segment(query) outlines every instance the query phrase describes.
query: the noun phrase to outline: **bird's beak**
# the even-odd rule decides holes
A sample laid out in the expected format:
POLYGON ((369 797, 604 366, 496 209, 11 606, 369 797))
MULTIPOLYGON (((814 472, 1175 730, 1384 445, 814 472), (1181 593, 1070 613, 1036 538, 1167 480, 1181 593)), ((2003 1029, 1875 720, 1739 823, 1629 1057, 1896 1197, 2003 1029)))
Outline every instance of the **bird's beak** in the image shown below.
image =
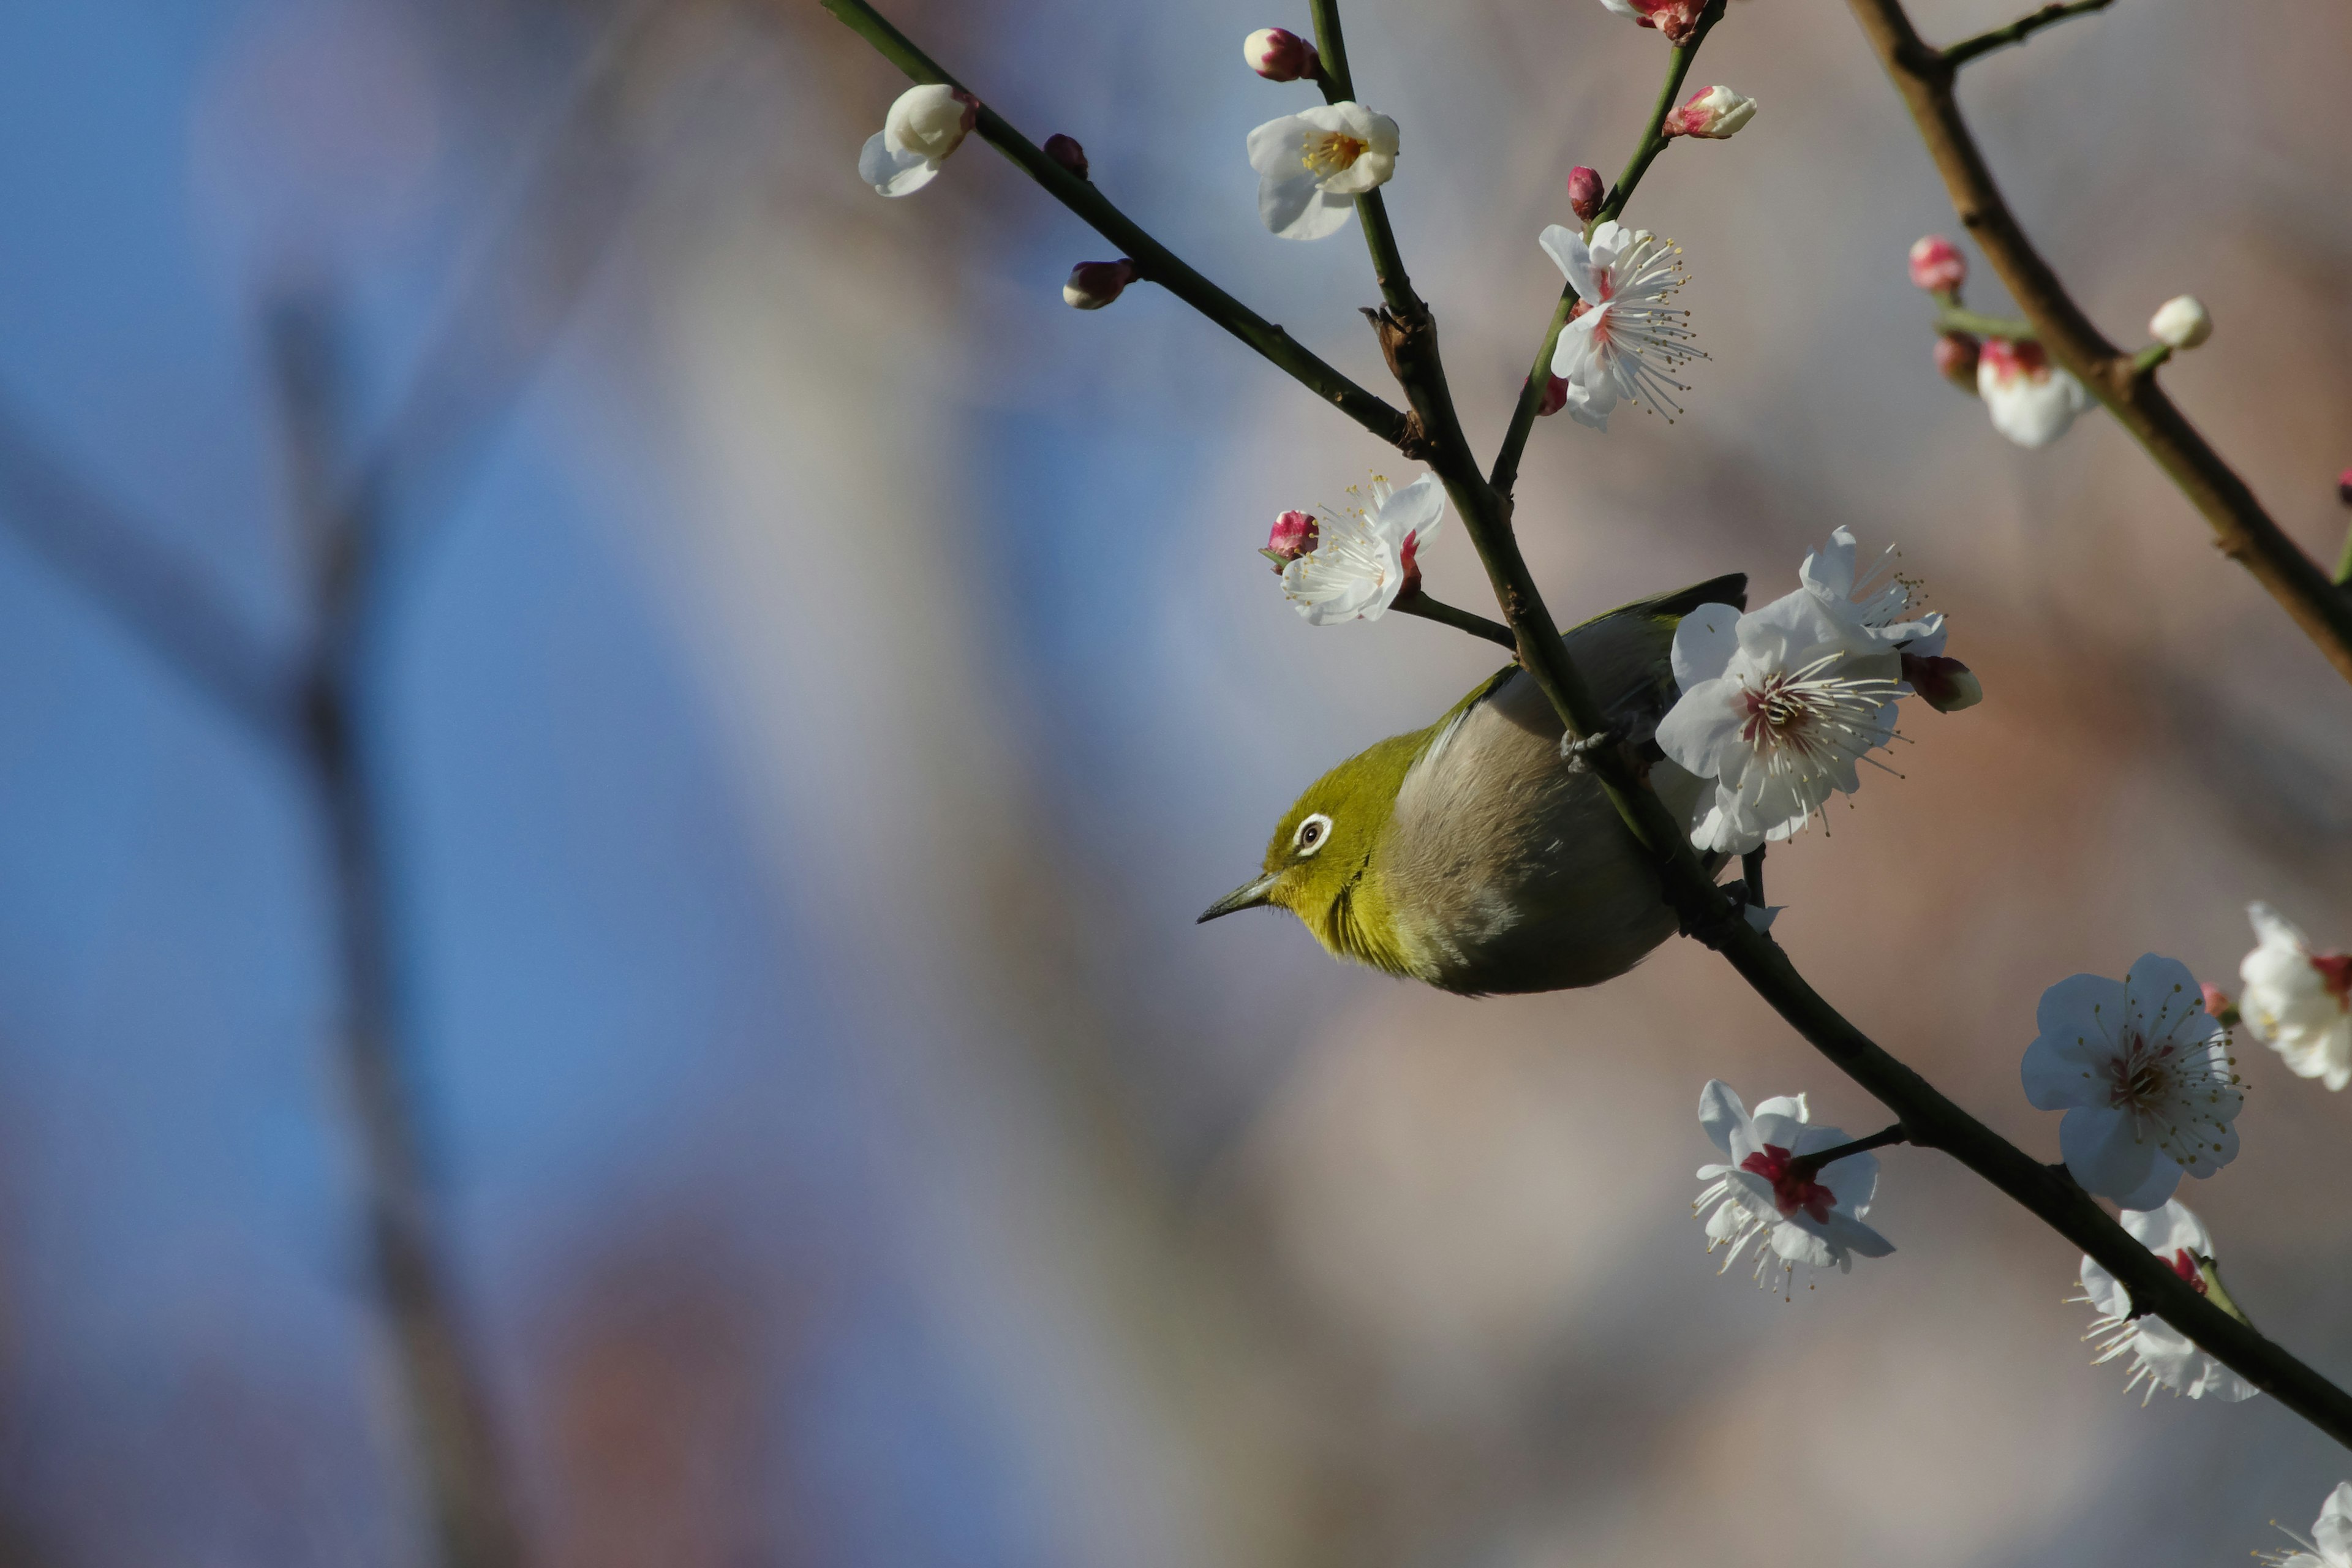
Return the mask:
POLYGON ((1280 874, 1269 872, 1242 886, 1213 903, 1197 918, 1196 923, 1202 923, 1243 910, 1267 905, 1273 901, 1272 893, 1280 874))

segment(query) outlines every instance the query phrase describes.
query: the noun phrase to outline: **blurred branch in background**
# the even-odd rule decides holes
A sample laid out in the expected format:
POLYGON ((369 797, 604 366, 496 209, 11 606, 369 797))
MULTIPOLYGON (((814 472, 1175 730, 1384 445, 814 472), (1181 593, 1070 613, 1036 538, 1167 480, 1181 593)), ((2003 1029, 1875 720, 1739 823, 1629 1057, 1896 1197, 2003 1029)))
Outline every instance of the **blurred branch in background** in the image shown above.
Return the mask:
POLYGON ((388 805, 369 665, 379 650, 393 568, 449 510, 559 335, 629 209, 635 158, 621 134, 618 96, 656 19, 688 8, 640 0, 608 18, 521 168, 488 238, 463 279, 385 434, 353 462, 344 431, 352 356, 328 292, 306 286, 270 304, 265 321, 291 495, 312 569, 314 636, 307 656, 291 661, 262 647, 142 525, 117 511, 0 401, 0 523, 142 644, 272 751, 296 764, 314 792, 333 865, 343 1008, 342 1047, 362 1156, 367 1237, 383 1309, 392 1326, 439 1561, 449 1568, 511 1568, 528 1559, 486 1389, 456 1301, 414 1082, 414 1032, 400 998, 397 894, 387 875, 388 805), (403 519, 415 537, 392 537, 403 519))

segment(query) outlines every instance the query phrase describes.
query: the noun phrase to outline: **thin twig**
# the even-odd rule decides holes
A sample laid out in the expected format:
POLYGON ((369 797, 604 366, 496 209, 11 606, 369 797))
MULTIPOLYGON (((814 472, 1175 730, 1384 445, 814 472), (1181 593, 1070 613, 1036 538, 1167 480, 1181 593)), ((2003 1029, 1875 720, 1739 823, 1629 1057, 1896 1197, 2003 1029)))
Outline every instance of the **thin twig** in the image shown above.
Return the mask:
POLYGON ((1939 306, 1934 325, 1938 332, 1969 332, 1979 336, 2017 342, 2034 341, 2038 333, 2030 321, 1985 315, 1956 306, 1939 306))
POLYGON ((2030 241, 2002 196, 1955 99, 1953 66, 1945 54, 1922 41, 1900 0, 1849 0, 1855 17, 1903 97, 1947 186, 1953 206, 2034 327, 2040 342, 2128 430, 2207 519, 2218 547, 2259 580, 2340 673, 2352 680, 2352 603, 2270 517, 2247 486, 2169 400, 2158 383, 2099 331, 2030 241))
POLYGON ((2012 45, 2021 44, 2036 32, 2073 17, 2105 9, 2114 0, 2055 0, 2013 21, 1946 47, 1941 53, 1946 65, 1957 68, 1981 56, 2012 45))
MULTIPOLYGON (((1427 306, 1414 293, 1390 222, 1381 193, 1376 189, 1357 195, 1358 216, 1384 303, 1391 313, 1401 318, 1427 315, 1427 306)), ((1318 80, 1328 103, 1355 100, 1355 91, 1336 0, 1309 0, 1320 67, 1318 80)))
MULTIPOLYGON (((1349 379, 1200 274, 1126 216, 1093 185, 1061 168, 983 102, 975 120, 978 133, 1137 265, 1141 278, 1164 288, 1383 440, 1412 454, 1415 437, 1404 414, 1349 379)), ((914 81, 964 87, 863 0, 822 0, 825 7, 914 81)))
POLYGON ((1396 612, 1413 616, 1455 628, 1517 652, 1517 639, 1508 627, 1486 616, 1437 601, 1422 590, 1400 596, 1391 607, 1396 612))
POLYGON ((1853 1155, 1911 1141, 1908 1131, 1902 1123, 1898 1122, 1878 1132, 1793 1159, 1788 1168, 1788 1174, 1794 1180, 1809 1180, 1828 1165, 1853 1155))
MULTIPOLYGON (((1724 13, 1721 0, 1705 9, 1685 43, 1672 47, 1664 79, 1640 139, 1612 191, 1585 229, 1587 238, 1599 223, 1619 217, 1652 163, 1669 142, 1662 131, 1701 43, 1724 13)), ((1570 320, 1578 297, 1572 283, 1564 286, 1545 331, 1492 468, 1489 484, 1507 499, 1512 493, 1525 447, 1539 413, 1559 334, 1570 320)))

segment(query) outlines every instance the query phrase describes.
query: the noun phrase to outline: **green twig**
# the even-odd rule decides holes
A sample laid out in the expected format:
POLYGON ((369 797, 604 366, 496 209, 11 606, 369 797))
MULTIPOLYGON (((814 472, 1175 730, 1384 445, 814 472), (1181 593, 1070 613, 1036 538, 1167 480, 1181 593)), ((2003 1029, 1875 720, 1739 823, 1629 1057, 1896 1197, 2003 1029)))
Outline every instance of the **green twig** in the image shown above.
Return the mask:
MULTIPOLYGON (((1619 216, 1650 165, 1669 142, 1662 131, 1704 37, 1724 13, 1723 0, 1717 0, 1701 15, 1687 42, 1671 48, 1667 73, 1642 135, 1617 182, 1584 231, 1588 238, 1598 224, 1619 216)), ((1489 484, 1507 499, 1514 489, 1520 462, 1548 385, 1559 337, 1570 317, 1578 297, 1572 284, 1563 288, 1526 380, 1492 469, 1489 484)))
POLYGON ((1391 606, 1393 610, 1447 626, 1517 651, 1517 639, 1508 627, 1486 616, 1437 601, 1422 590, 1399 597, 1391 606))
POLYGON ((1956 68, 1981 56, 2012 45, 2021 44, 2036 32, 2073 17, 2107 8, 2114 0, 2055 0, 2018 19, 1949 46, 1941 51, 1944 63, 1956 68))
MULTIPOLYGON (((1360 194, 1356 199, 1359 217, 1385 306, 1401 318, 1426 313, 1426 305, 1414 294, 1379 189, 1360 194)), ((1328 102, 1357 101, 1336 0, 1309 0, 1321 69, 1318 80, 1328 102)))
MULTIPOLYGON (((1092 184, 1063 169, 984 103, 978 111, 975 131, 1050 194, 1136 263, 1140 277, 1165 289, 1386 442, 1411 452, 1414 442, 1405 414, 1357 384, 1200 274, 1121 212, 1092 184)), ((825 7, 914 81, 964 87, 863 0, 822 0, 825 7)))
POLYGON ((2014 342, 2035 341, 2037 333, 2030 321, 1984 315, 1955 306, 1940 306, 1937 311, 1936 327, 1938 332, 1969 332, 1980 337, 2001 339, 2014 342))

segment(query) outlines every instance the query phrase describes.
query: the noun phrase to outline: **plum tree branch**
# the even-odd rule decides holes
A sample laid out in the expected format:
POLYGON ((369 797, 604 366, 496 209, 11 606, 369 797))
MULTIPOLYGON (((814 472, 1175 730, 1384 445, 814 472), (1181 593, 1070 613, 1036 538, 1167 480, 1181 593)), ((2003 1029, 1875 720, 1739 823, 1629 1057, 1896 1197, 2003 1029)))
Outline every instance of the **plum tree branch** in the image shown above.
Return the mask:
MULTIPOLYGON (((2339 1443, 2352 1448, 2352 1396, 2200 1294, 2107 1215, 2063 1171, 2041 1164, 1975 1119, 1872 1040, 1814 991, 1779 946, 1747 924, 1726 889, 1717 887, 1681 824, 1647 785, 1646 773, 1628 747, 1604 739, 1579 752, 1628 828, 1651 857, 1664 897, 1688 932, 1716 950, 1803 1037, 1890 1110, 1913 1144, 1941 1150, 1975 1172, 2106 1268, 2131 1293, 2136 1310, 2153 1311, 2339 1443)), ((1488 573, 1520 658, 1573 740, 1605 735, 1607 723, 1570 657, 1515 539, 1507 498, 1486 479, 1469 449, 1452 403, 1431 313, 1403 285, 1401 260, 1391 279, 1402 292, 1373 318, 1382 350, 1428 439, 1427 454, 1488 573)), ((1312 0, 1320 38, 1336 42, 1336 0, 1312 0)), ((835 12, 867 10, 861 0, 824 0, 835 12)), ((1341 56, 1338 86, 1349 82, 1341 56)))
MULTIPOLYGON (((1404 413, 1360 385, 1199 273, 1115 206, 1094 184, 1061 167, 982 101, 974 125, 979 135, 1136 264, 1139 277, 1166 289, 1375 435, 1410 455, 1415 455, 1419 437, 1404 413)), ((825 8, 913 80, 969 89, 863 0, 821 0, 825 8)))
MULTIPOLYGON (((1621 174, 1585 230, 1587 237, 1599 223, 1619 217, 1652 163, 1669 142, 1663 130, 1701 43, 1724 13, 1723 0, 1717 0, 1702 13, 1686 42, 1671 48, 1666 74, 1642 135, 1621 174)), ((1504 497, 1511 496, 1525 447, 1539 412, 1559 337, 1570 317, 1578 297, 1572 284, 1564 285, 1528 374, 1491 470, 1490 485, 1504 497)))
POLYGON ((2345 679, 2352 681, 2352 602, 2273 520, 2246 484, 2179 410, 2146 367, 2107 340, 2067 291, 2051 266, 2033 246, 2003 197, 1957 102, 1953 59, 1920 38, 1900 0, 1848 0, 1853 13, 1901 95, 1946 184, 1954 210, 2002 279, 2047 352, 2105 406, 2207 519, 2219 549, 2252 574, 2345 679))
POLYGON ((1958 42, 1941 50, 1945 65, 1956 68, 1983 55, 2023 42, 2038 31, 2071 18, 2106 8, 2114 0, 2054 0, 2013 21, 1958 42))
POLYGON ((1517 652, 1517 638, 1508 627, 1484 616, 1440 602, 1419 589, 1401 595, 1391 607, 1394 612, 1411 615, 1460 630, 1517 652))

